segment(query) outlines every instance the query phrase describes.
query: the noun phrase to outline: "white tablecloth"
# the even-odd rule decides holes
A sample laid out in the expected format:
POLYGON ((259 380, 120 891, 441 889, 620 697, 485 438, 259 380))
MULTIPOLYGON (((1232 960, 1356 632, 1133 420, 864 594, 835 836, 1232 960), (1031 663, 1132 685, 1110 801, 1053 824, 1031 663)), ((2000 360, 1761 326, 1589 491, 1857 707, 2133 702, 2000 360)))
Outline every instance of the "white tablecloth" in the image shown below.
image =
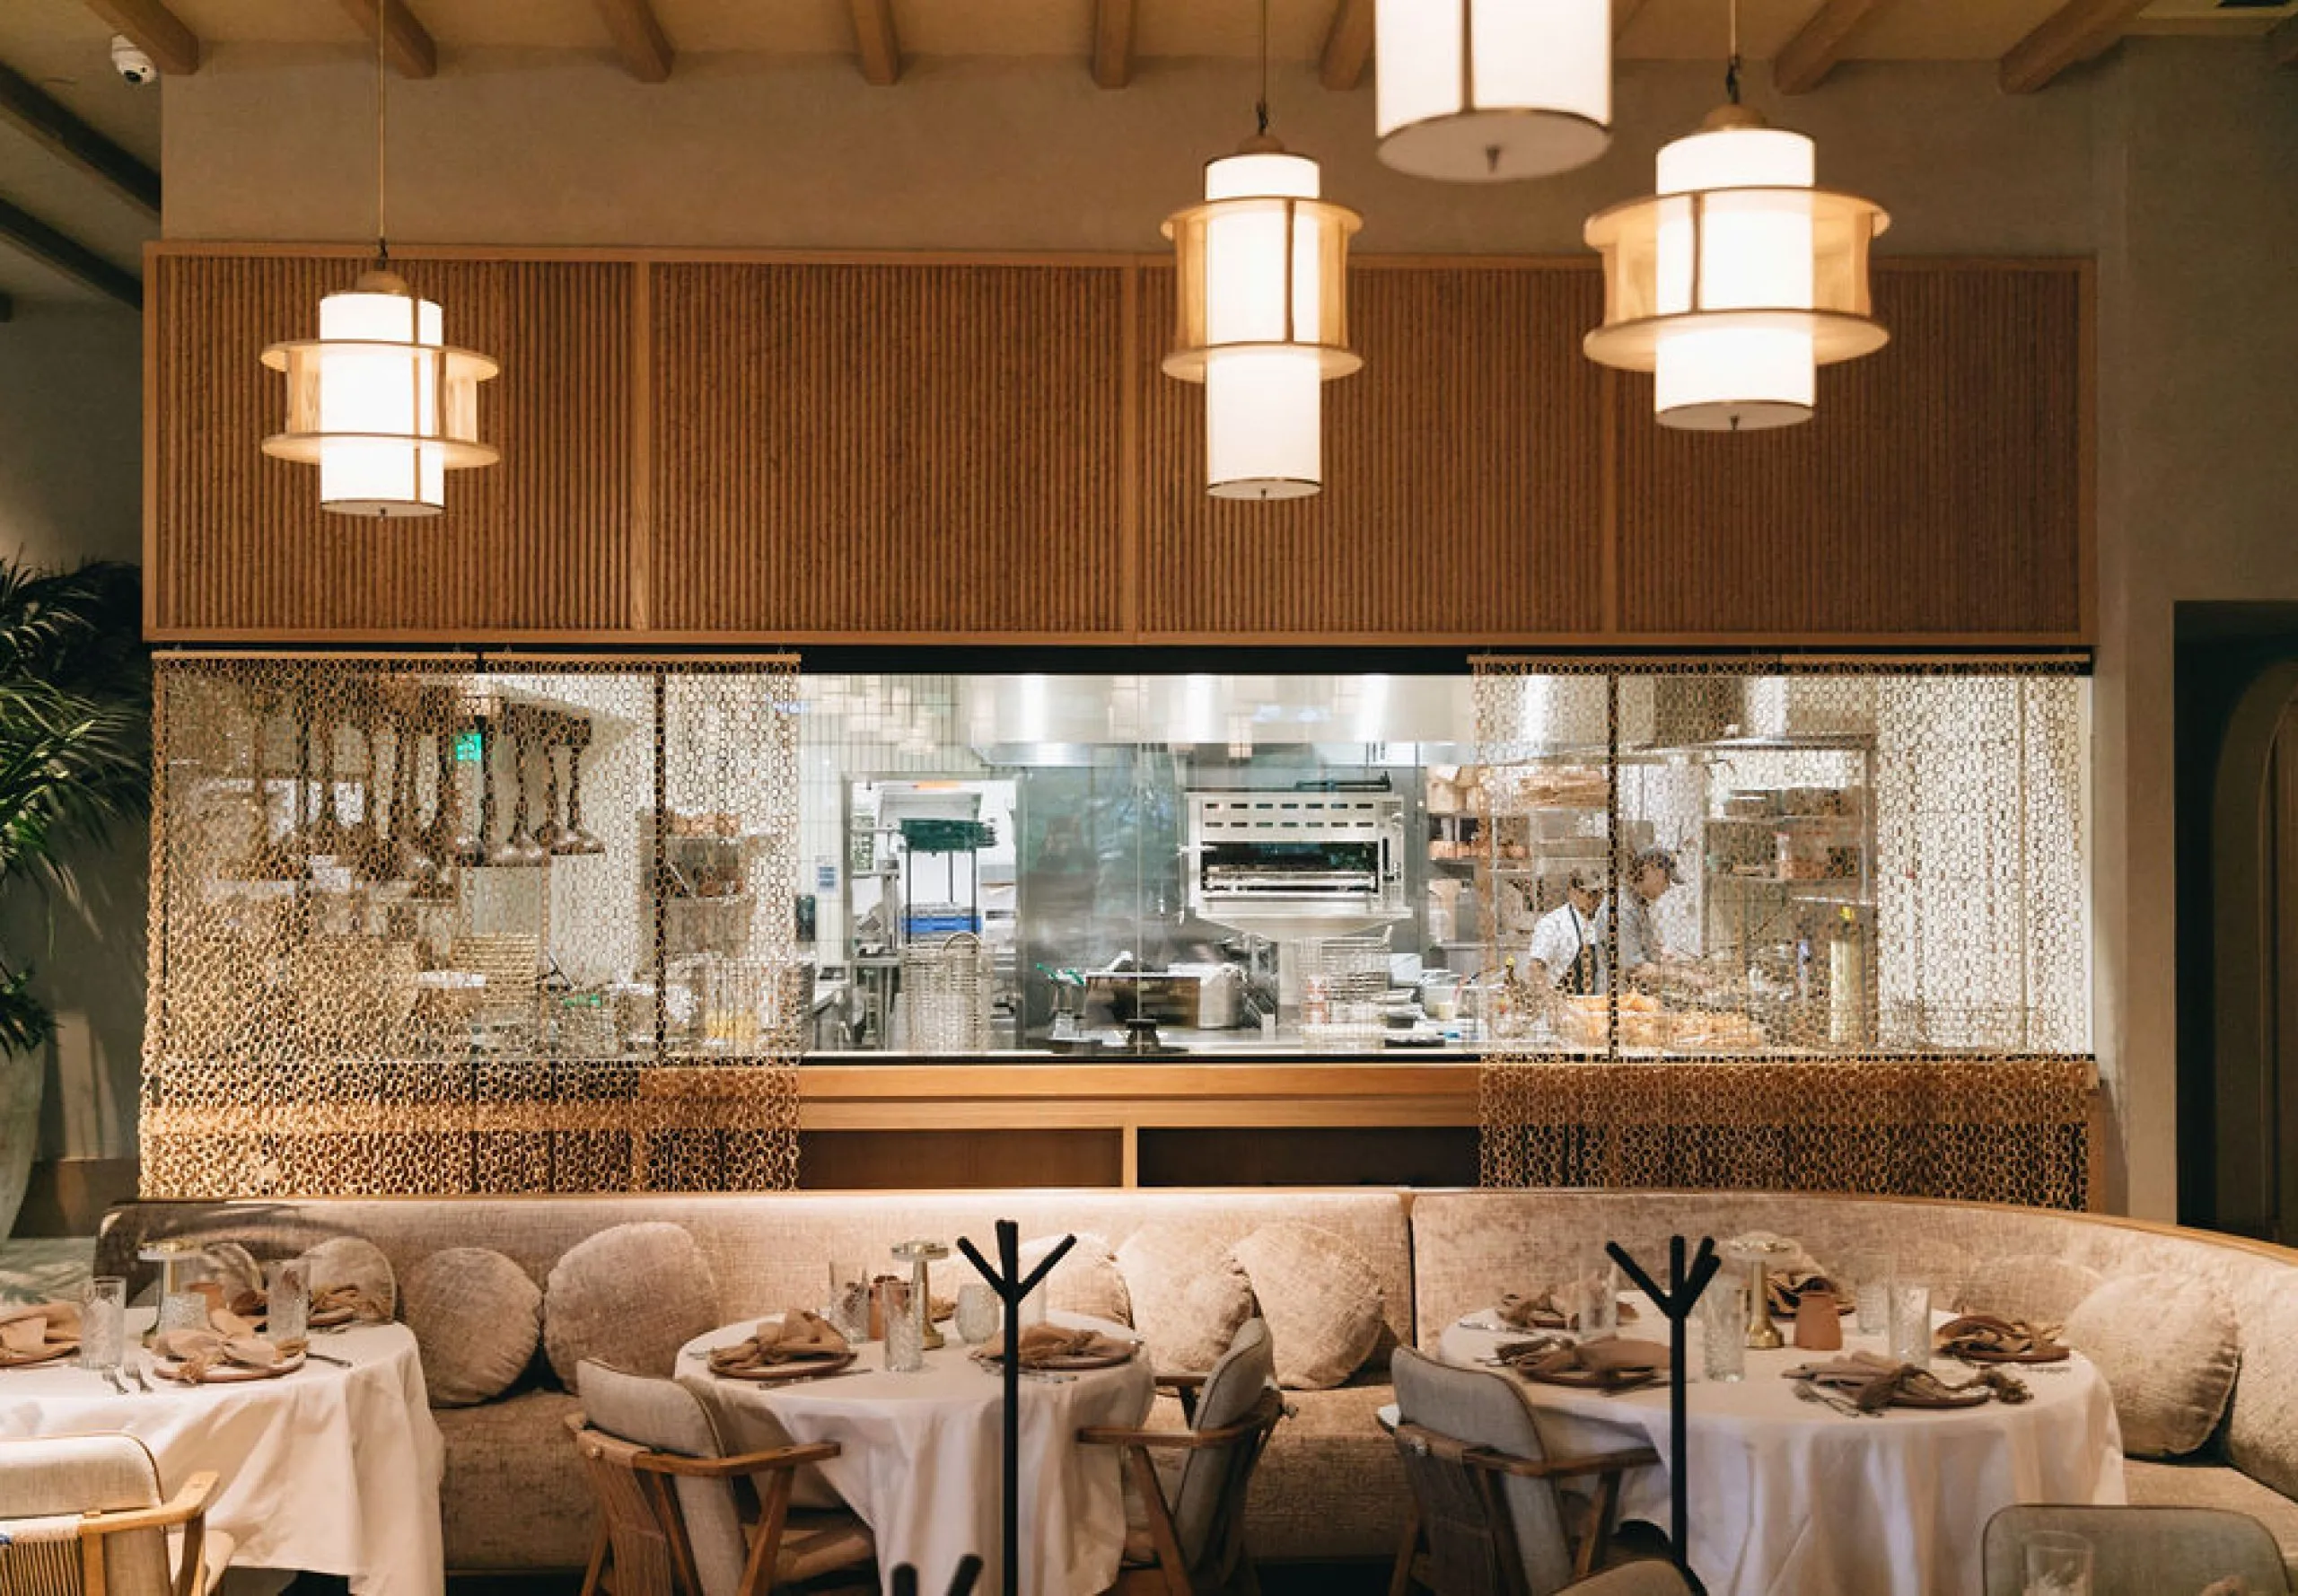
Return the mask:
MULTIPOLYGON (((221 1478, 208 1521, 232 1536, 234 1567, 304 1570, 346 1576, 356 1596, 439 1596, 444 1586, 440 1491, 443 1463, 443 1438, 429 1409, 414 1337, 405 1327, 388 1323, 317 1336, 314 1348, 353 1364, 349 1370, 313 1360, 279 1379, 186 1387, 152 1377, 153 1394, 118 1395, 99 1375, 71 1364, 0 1371, 0 1434, 26 1435, 126 1432, 144 1439, 158 1461, 163 1488, 172 1493, 194 1472, 214 1469, 221 1478)), ((130 1312, 131 1335, 150 1325, 151 1311, 130 1312)))
MULTIPOLYGON (((1746 1354, 1746 1379, 1734 1384, 1699 1381, 1701 1338, 1694 1325, 1688 1352, 1689 1561, 1713 1596, 1964 1596, 1983 1588, 1981 1543, 1986 1522, 1998 1508, 2018 1503, 2120 1504, 2126 1500, 2119 1432, 2106 1383, 2079 1354, 2064 1364, 2013 1369, 2034 1392, 2030 1403, 1944 1410, 1893 1409, 1881 1417, 1852 1417, 1797 1399, 1783 1370, 1837 1355, 1783 1349, 1746 1354)), ((1556 1455, 1650 1444, 1661 1453, 1663 1467, 1632 1471, 1622 1480, 1621 1515, 1669 1526, 1670 1405, 1666 1384, 1617 1396, 1520 1381, 1545 1445, 1556 1455)), ((1471 1365, 1504 1341, 1523 1337, 1452 1325, 1441 1337, 1441 1357, 1471 1365)), ((1665 1342, 1667 1322, 1639 1299, 1640 1318, 1622 1333, 1665 1342)), ((1882 1337, 1857 1336, 1846 1318, 1846 1350, 1885 1350, 1882 1337)), ((1942 1359, 1934 1369, 1952 1381, 1973 1372, 1942 1359)))
MULTIPOLYGON (((718 1413, 725 1443, 742 1451, 827 1440, 841 1443, 841 1455, 820 1467, 829 1486, 872 1528, 887 1592, 895 1565, 915 1566, 922 1591, 944 1590, 960 1558, 972 1551, 986 1561, 978 1590, 997 1590, 1001 1561, 1000 1500, 1001 1378, 973 1361, 953 1333, 920 1373, 897 1374, 882 1370, 879 1343, 860 1347, 862 1372, 776 1386, 717 1378, 693 1354, 749 1336, 757 1320, 745 1320, 696 1338, 678 1359, 678 1378, 718 1413)), ((1021 1590, 1028 1596, 1090 1596, 1109 1587, 1118 1574, 1125 1531, 1120 1463, 1115 1449, 1078 1445, 1075 1433, 1086 1425, 1137 1425, 1146 1417, 1153 1394, 1153 1375, 1145 1357, 1059 1381, 1024 1378, 1021 1383, 1021 1590)), ((1078 1316, 1056 1314, 1058 1322, 1090 1326, 1130 1338, 1129 1329, 1078 1316)))

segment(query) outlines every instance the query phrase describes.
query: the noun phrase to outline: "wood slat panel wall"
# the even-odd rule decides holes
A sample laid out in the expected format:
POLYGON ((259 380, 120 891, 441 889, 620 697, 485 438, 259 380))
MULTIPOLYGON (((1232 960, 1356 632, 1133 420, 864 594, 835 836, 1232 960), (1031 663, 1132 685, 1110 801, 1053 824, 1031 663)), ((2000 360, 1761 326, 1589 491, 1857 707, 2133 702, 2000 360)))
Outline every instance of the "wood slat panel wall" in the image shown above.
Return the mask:
POLYGON ((1877 313, 1893 337, 1880 354, 1820 373, 1816 418, 1799 426, 1740 436, 1674 432, 1653 423, 1650 379, 1623 376, 1616 388, 1622 632, 1668 636, 1940 636, 2082 641, 2086 632, 2084 270, 2078 263, 2030 267, 2008 262, 1946 267, 1879 264, 1874 281, 1877 313))
POLYGON ((1601 318, 1601 284, 1593 269, 1577 263, 1362 264, 1351 272, 1350 338, 1367 361, 1364 372, 1325 385, 1325 491, 1309 499, 1261 504, 1216 500, 1205 494, 1204 389, 1165 377, 1157 367, 1173 331, 1173 273, 1162 267, 1144 271, 1141 298, 1142 626, 1147 641, 1177 641, 1211 634, 1230 641, 1512 641, 1599 633, 1603 622, 1601 396, 1608 378, 1579 354, 1580 334, 1601 318))
POLYGON ((864 634, 939 642, 956 636, 1112 639, 1124 635, 1125 313, 1130 273, 1124 266, 727 264, 652 266, 653 389, 652 591, 653 625, 663 631, 806 642, 864 634))
POLYGON ((382 527, 320 512, 314 469, 267 458, 258 445, 285 416, 284 382, 256 358, 268 342, 315 334, 319 297, 350 285, 356 259, 157 253, 152 260, 147 390, 149 630, 156 639, 456 639, 611 633, 627 625, 629 608, 631 265, 618 262, 402 259, 397 263, 415 291, 443 303, 449 338, 499 357, 504 373, 482 390, 483 434, 504 450, 501 466, 450 475, 445 515, 382 527))

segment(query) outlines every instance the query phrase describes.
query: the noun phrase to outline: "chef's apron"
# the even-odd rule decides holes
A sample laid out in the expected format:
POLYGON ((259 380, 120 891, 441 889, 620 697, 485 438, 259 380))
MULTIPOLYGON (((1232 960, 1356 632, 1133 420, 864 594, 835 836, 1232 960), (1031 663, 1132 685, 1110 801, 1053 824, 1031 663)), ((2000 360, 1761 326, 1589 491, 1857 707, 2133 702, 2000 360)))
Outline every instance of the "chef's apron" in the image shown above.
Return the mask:
POLYGON ((1558 984, 1558 990, 1572 995, 1590 995, 1600 992, 1598 949, 1587 935, 1587 926, 1575 909, 1568 906, 1577 941, 1577 951, 1558 984))

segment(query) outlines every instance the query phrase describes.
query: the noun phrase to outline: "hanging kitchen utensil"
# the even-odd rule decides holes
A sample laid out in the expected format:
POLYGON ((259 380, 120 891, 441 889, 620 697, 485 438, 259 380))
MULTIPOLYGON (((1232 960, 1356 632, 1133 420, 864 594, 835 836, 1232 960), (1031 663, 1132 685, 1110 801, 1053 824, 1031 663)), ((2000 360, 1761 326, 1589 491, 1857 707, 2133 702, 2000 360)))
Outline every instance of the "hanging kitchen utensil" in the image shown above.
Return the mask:
POLYGON ((569 753, 568 821, 566 837, 553 848, 555 853, 576 855, 594 855, 606 852, 602 841, 582 826, 580 790, 583 758, 591 741, 593 727, 589 720, 576 720, 566 727, 566 744, 569 753))
MULTIPOLYGON (((421 820, 415 780, 419 757, 409 705, 402 706, 393 734, 394 770, 392 784, 392 811, 398 834, 395 864, 396 875, 421 889, 437 882, 442 873, 439 861, 426 842, 426 831, 421 820)), ((438 798, 434 795, 434 810, 438 809, 438 798)))
POLYGON ((515 715, 506 711, 502 719, 510 758, 510 772, 515 793, 510 835, 487 852, 487 863, 497 867, 529 868, 547 864, 549 855, 537 842, 529 826, 529 807, 524 754, 525 744, 515 715))
POLYGON ((479 763, 481 805, 479 829, 475 833, 463 829, 460 785, 456 767, 455 745, 460 734, 457 730, 443 728, 438 736, 437 761, 439 802, 436 832, 448 839, 439 856, 464 867, 483 866, 487 862, 487 838, 491 835, 493 817, 493 787, 487 777, 484 725, 478 725, 481 756, 479 763))
POLYGON ((565 723, 555 717, 543 726, 540 737, 541 750, 545 764, 544 820, 535 831, 536 840, 548 853, 557 856, 569 851, 562 846, 573 835, 562 820, 557 752, 563 745, 561 736, 565 723))
MULTIPOLYGON (((272 715, 284 707, 275 699, 258 714, 256 739, 256 786, 254 808, 255 833, 249 860, 250 879, 271 881, 296 880, 305 873, 306 861, 300 852, 302 773, 300 764, 293 765, 287 774, 294 782, 295 799, 291 802, 285 826, 275 835, 270 803, 271 788, 268 756, 272 741, 269 734, 272 715)), ((291 717, 291 726, 301 725, 291 717)))
MULTIPOLYGON (((310 855, 345 861, 355 846, 353 831, 341 820, 338 801, 338 762, 341 724, 330 721, 325 727, 324 758, 318 765, 317 815, 305 829, 304 849, 310 855)), ((307 738, 320 728, 307 727, 307 738)))
POLYGON ((390 881, 395 873, 396 850, 382 814, 384 772, 378 752, 381 708, 371 706, 368 716, 360 729, 366 754, 366 771, 360 819, 352 852, 356 872, 364 880, 380 884, 390 881))

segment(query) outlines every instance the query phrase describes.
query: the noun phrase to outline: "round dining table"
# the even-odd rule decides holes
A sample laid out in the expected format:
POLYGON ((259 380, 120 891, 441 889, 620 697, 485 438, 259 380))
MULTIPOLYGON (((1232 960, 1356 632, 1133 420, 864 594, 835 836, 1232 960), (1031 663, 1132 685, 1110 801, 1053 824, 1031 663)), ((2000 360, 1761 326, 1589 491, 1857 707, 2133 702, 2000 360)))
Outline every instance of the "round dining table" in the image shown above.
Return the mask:
MULTIPOLYGON (((892 1372, 881 1367, 882 1343, 860 1344, 856 1361, 835 1375, 764 1383, 715 1374, 706 1364, 709 1349, 750 1337, 759 1320, 746 1320, 699 1336, 680 1351, 676 1377, 715 1413, 726 1445, 745 1451, 835 1441, 842 1451, 799 1482, 797 1500, 840 1500, 871 1527, 884 1589, 890 1593, 892 1571, 905 1563, 917 1570, 920 1590, 943 1591, 964 1555, 978 1554, 985 1565, 977 1590, 996 1591, 1001 1575, 1001 1372, 975 1358, 953 1333, 917 1372, 892 1372)), ((1020 1383, 1020 1590, 1027 1596, 1089 1596, 1111 1585, 1118 1571, 1126 1529, 1119 1458, 1113 1448, 1078 1444, 1077 1431, 1087 1425, 1136 1426, 1146 1417, 1153 1395, 1153 1374, 1145 1353, 1115 1365, 1055 1374, 1025 1373, 1020 1383)), ((1080 1315, 1054 1313, 1057 1324, 1092 1328, 1132 1344, 1128 1328, 1080 1315)))
MULTIPOLYGON (((1982 1535, 1996 1510, 2018 1503, 2119 1504, 2126 1500, 2119 1429, 2106 1381, 2080 1353, 2054 1364, 2008 1366, 2032 1391, 2030 1401, 1944 1409, 1901 1408, 1857 1416, 1798 1398, 1787 1370, 1843 1355, 1795 1349, 1748 1350, 1741 1381, 1704 1381, 1701 1332, 1696 1322, 1688 1339, 1688 1560, 1713 1596, 1964 1596, 1983 1588, 1982 1535)), ((1551 1456, 1649 1446, 1660 1452, 1661 1466, 1630 1470, 1622 1478, 1619 1516, 1670 1527, 1670 1394, 1666 1381, 1619 1394, 1542 1383, 1511 1374, 1551 1456)), ((1439 1356, 1458 1365, 1490 1367, 1499 1346, 1531 1332, 1499 1329, 1495 1309, 1476 1311, 1443 1331, 1439 1356)), ((1620 1333, 1665 1343, 1669 1327, 1646 1301, 1635 1297, 1639 1316, 1620 1333)), ((1886 1351, 1883 1336, 1858 1334, 1846 1318, 1843 1351, 1886 1351)), ((1933 1372, 1958 1383, 1977 1371, 1935 1356, 1933 1372)))
MULTIPOLYGON (((430 1410, 414 1337, 403 1325, 386 1322, 314 1335, 311 1346, 338 1364, 314 1358, 276 1378, 185 1385, 147 1373, 148 1392, 130 1383, 124 1393, 74 1360, 0 1370, 0 1435, 30 1436, 125 1432, 144 1440, 158 1463, 162 1490, 171 1494, 193 1473, 213 1469, 220 1478, 207 1521, 233 1539, 232 1568, 313 1572, 346 1577, 355 1596, 439 1596, 445 1587, 440 1496, 444 1444, 430 1410)), ((150 1308, 128 1313, 131 1361, 147 1372, 153 1364, 136 1343, 153 1320, 150 1308)))

